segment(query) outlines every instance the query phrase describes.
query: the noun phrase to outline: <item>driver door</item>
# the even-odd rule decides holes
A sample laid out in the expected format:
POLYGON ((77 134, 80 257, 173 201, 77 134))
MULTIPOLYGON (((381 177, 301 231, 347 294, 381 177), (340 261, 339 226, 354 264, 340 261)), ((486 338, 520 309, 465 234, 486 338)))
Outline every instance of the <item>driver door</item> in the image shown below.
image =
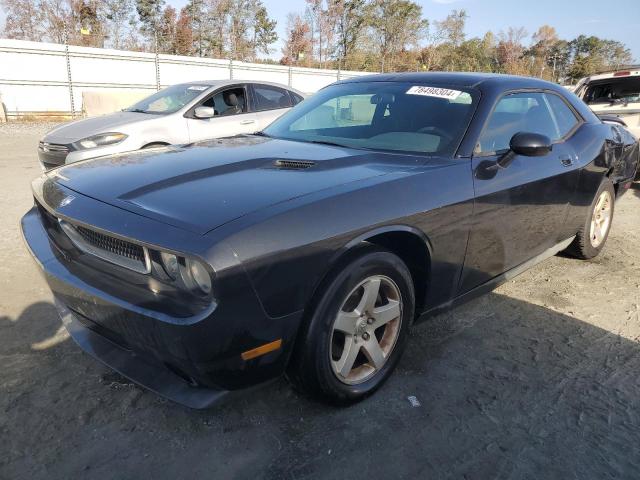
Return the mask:
POLYGON ((248 134, 256 132, 256 114, 250 111, 248 107, 246 85, 237 85, 220 89, 208 96, 190 110, 185 116, 189 133, 190 143, 216 138, 227 137, 242 134, 248 134), (196 118, 195 109, 200 106, 211 107, 214 111, 214 116, 210 118, 196 118), (229 104, 229 94, 234 94, 237 100, 237 107, 229 104))
POLYGON ((488 119, 477 145, 472 162, 475 196, 474 215, 461 282, 461 294, 519 265, 549 249, 564 239, 558 238, 576 187, 579 173, 576 154, 567 138, 562 138, 576 129, 579 122, 574 113, 565 105, 574 119, 568 123, 555 115, 545 92, 521 92, 503 95, 488 119), (543 134, 554 142, 551 152, 543 156, 531 157, 514 154, 512 161, 504 168, 497 165, 497 161, 509 150, 510 138, 519 131, 543 134))

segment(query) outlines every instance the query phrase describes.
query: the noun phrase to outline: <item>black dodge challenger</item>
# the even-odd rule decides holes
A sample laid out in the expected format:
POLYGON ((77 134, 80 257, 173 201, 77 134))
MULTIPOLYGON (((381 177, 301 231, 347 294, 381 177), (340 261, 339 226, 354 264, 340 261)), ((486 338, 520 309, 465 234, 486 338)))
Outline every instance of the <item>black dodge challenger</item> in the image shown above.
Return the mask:
POLYGON ((263 132, 184 147, 133 153, 82 162, 53 170, 33 182, 34 206, 22 219, 23 236, 52 289, 64 325, 81 348, 129 378, 170 399, 195 408, 207 407, 230 391, 246 388, 286 373, 293 384, 326 400, 343 403, 362 399, 381 385, 398 363, 413 323, 489 290, 541 260, 563 250, 582 260, 597 256, 608 238, 616 200, 631 186, 638 160, 638 141, 621 125, 603 124, 580 99, 559 86, 536 79, 494 75, 426 73, 365 76, 333 84, 292 109, 263 132))

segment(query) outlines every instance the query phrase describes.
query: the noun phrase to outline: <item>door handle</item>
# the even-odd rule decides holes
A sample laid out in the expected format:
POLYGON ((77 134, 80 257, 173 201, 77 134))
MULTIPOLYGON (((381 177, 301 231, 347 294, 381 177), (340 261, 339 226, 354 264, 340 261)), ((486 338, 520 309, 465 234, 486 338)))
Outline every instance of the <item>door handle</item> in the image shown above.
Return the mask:
POLYGON ((559 159, 564 167, 568 167, 573 165, 574 164, 574 160, 571 156, 567 155, 559 157, 559 159))
POLYGON ((246 125, 253 124, 257 121, 253 120, 244 120, 240 122, 240 125, 246 125))

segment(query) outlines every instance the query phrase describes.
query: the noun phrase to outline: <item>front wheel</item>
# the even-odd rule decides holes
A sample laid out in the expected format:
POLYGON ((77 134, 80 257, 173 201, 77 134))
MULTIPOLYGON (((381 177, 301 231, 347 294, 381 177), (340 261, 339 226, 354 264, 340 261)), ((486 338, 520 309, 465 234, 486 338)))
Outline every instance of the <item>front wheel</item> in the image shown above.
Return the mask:
POLYGON ((360 400, 374 392, 390 375, 400 359, 414 315, 414 291, 412 279, 408 269, 401 259, 389 252, 372 247, 364 250, 327 281, 311 314, 308 325, 299 339, 287 374, 295 385, 316 396, 337 403, 348 403, 360 400))
POLYGON ((609 234, 613 218, 615 203, 615 192, 614 187, 610 179, 605 178, 602 182, 595 196, 584 224, 578 233, 574 241, 568 250, 569 253, 581 259, 591 259, 598 255, 604 247, 609 234))

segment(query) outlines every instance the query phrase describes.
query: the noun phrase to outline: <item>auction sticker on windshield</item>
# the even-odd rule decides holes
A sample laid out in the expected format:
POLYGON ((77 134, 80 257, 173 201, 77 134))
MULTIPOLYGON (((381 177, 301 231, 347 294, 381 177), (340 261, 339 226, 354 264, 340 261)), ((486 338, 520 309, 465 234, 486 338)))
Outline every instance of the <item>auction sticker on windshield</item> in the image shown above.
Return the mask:
POLYGON ((426 86, 413 86, 405 93, 413 95, 419 95, 426 96, 449 99, 455 99, 464 92, 445 88, 426 86))

